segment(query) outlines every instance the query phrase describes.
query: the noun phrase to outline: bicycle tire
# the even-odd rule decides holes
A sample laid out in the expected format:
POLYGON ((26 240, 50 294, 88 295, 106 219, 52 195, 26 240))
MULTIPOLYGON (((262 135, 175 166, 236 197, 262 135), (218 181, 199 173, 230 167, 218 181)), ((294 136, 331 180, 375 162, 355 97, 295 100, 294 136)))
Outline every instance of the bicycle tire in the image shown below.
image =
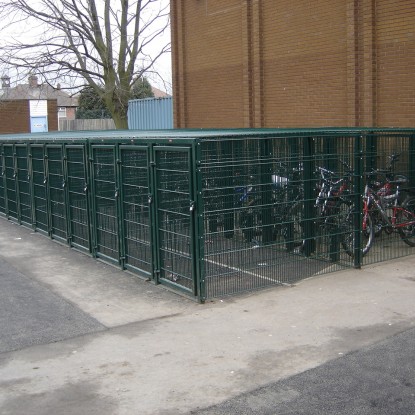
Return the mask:
MULTIPOLYGON (((402 204, 402 208, 404 208, 404 211, 400 210, 397 212, 396 223, 398 225, 410 221, 414 221, 415 209, 415 196, 408 196, 402 204), (410 212, 410 214, 406 213, 405 210, 410 212)), ((412 224, 407 226, 398 228, 398 232, 402 240, 409 246, 414 247, 415 245, 415 225, 412 224)))
MULTIPOLYGON (((355 254, 354 250, 355 240, 355 231, 353 207, 346 204, 347 210, 342 214, 342 209, 339 209, 340 230, 341 234, 341 244, 346 253, 353 258, 355 254)), ((361 234, 361 241, 362 239, 361 248, 362 256, 366 255, 372 247, 375 235, 374 227, 373 227, 371 214, 364 215, 363 224, 364 229, 361 234)))

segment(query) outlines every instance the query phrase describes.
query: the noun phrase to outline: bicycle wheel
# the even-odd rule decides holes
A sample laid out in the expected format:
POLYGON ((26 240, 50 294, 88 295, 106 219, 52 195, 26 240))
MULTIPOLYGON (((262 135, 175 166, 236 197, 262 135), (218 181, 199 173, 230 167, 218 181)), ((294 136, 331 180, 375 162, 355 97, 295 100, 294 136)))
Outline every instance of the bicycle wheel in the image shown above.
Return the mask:
MULTIPOLYGON (((339 226, 341 234, 341 243, 344 250, 349 256, 354 257, 355 237, 355 225, 354 220, 353 207, 346 204, 340 207, 339 214, 339 221, 341 221, 339 226)), ((363 256, 367 254, 372 246, 375 235, 374 228, 372 224, 372 217, 368 212, 363 219, 361 237, 361 248, 363 256)))
POLYGON ((398 233, 404 242, 410 246, 415 246, 415 224, 410 224, 410 222, 414 222, 415 218, 415 196, 408 196, 404 201, 402 205, 403 210, 398 209, 396 216, 396 225, 398 225, 398 233), (408 225, 401 227, 400 225, 407 223, 408 225))

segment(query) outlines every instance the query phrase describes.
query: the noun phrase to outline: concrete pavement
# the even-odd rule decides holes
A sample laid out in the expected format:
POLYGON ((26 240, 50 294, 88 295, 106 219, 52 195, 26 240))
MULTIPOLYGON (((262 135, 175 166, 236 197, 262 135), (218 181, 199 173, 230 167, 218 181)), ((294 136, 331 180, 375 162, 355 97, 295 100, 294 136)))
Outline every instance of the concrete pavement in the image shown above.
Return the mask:
POLYGON ((183 414, 209 407, 267 386, 286 381, 291 377, 346 357, 351 353, 369 347, 415 327, 415 256, 367 267, 362 270, 349 270, 314 277, 291 287, 279 287, 231 298, 218 299, 201 305, 77 252, 0 218, 0 267, 2 311, 9 313, 8 318, 0 318, 1 353, 0 358, 0 414, 16 414, 183 414))

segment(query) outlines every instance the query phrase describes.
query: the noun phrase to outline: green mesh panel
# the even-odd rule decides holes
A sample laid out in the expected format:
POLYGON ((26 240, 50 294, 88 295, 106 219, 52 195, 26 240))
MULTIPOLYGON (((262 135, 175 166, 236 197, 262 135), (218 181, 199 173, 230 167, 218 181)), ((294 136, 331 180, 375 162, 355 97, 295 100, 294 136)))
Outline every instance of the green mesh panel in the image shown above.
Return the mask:
POLYGON ((32 171, 33 189, 34 211, 34 222, 36 229, 40 230, 47 233, 49 229, 48 222, 48 213, 47 196, 45 168, 44 161, 44 151, 43 146, 31 146, 32 159, 32 171))
POLYGON ((176 284, 189 291, 193 291, 195 287, 192 269, 192 244, 190 220, 190 164, 189 153, 185 151, 177 151, 171 150, 157 150, 156 155, 156 174, 157 208, 160 266, 160 279, 176 284))
POLYGON ((139 269, 150 276, 152 269, 151 228, 150 213, 148 200, 149 196, 149 187, 148 189, 149 177, 148 154, 147 149, 121 149, 122 183, 122 188, 123 202, 122 200, 125 244, 125 265, 139 269))
POLYGON ((20 213, 20 217, 21 221, 27 224, 32 224, 31 197, 28 165, 27 150, 27 146, 16 146, 17 179, 18 185, 18 194, 20 213))
POLYGON ((5 205, 5 198, 4 191, 5 193, 4 182, 4 174, 3 155, 3 149, 1 145, 0 146, 0 213, 4 214, 6 206, 5 205))
POLYGON ((78 148, 67 148, 67 180, 69 199, 69 213, 72 244, 89 250, 89 225, 88 214, 87 191, 87 181, 85 163, 84 149, 82 146, 78 148))
POLYGON ((17 196, 15 178, 15 173, 13 151, 13 147, 8 145, 4 145, 4 158, 5 168, 4 166, 6 191, 7 203, 8 214, 11 218, 18 219, 17 204, 17 196))
POLYGON ((50 212, 51 224, 50 228, 52 236, 67 240, 67 236, 66 213, 64 187, 63 164, 63 153, 61 147, 47 147, 48 163, 48 175, 50 212))
POLYGON ((119 255, 118 228, 117 211, 117 200, 115 176, 115 156, 113 147, 101 148, 93 148, 94 190, 96 225, 96 246, 97 254, 118 261, 119 255))

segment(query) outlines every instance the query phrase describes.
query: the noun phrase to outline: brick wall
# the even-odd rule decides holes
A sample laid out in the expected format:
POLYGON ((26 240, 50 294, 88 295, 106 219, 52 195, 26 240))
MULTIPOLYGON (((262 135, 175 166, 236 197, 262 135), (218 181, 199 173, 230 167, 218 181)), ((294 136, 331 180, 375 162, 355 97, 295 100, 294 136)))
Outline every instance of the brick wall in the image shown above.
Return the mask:
MULTIPOLYGON (((0 134, 26 133, 30 133, 30 117, 29 100, 0 100, 0 134)), ((57 100, 48 100, 47 107, 48 105, 48 131, 58 131, 57 105, 57 100)))
POLYGON ((415 123, 415 77, 412 72, 415 65, 415 2, 401 0, 249 0, 171 0, 172 21, 174 100, 175 126, 181 128, 274 127, 375 126, 413 127, 415 123))

